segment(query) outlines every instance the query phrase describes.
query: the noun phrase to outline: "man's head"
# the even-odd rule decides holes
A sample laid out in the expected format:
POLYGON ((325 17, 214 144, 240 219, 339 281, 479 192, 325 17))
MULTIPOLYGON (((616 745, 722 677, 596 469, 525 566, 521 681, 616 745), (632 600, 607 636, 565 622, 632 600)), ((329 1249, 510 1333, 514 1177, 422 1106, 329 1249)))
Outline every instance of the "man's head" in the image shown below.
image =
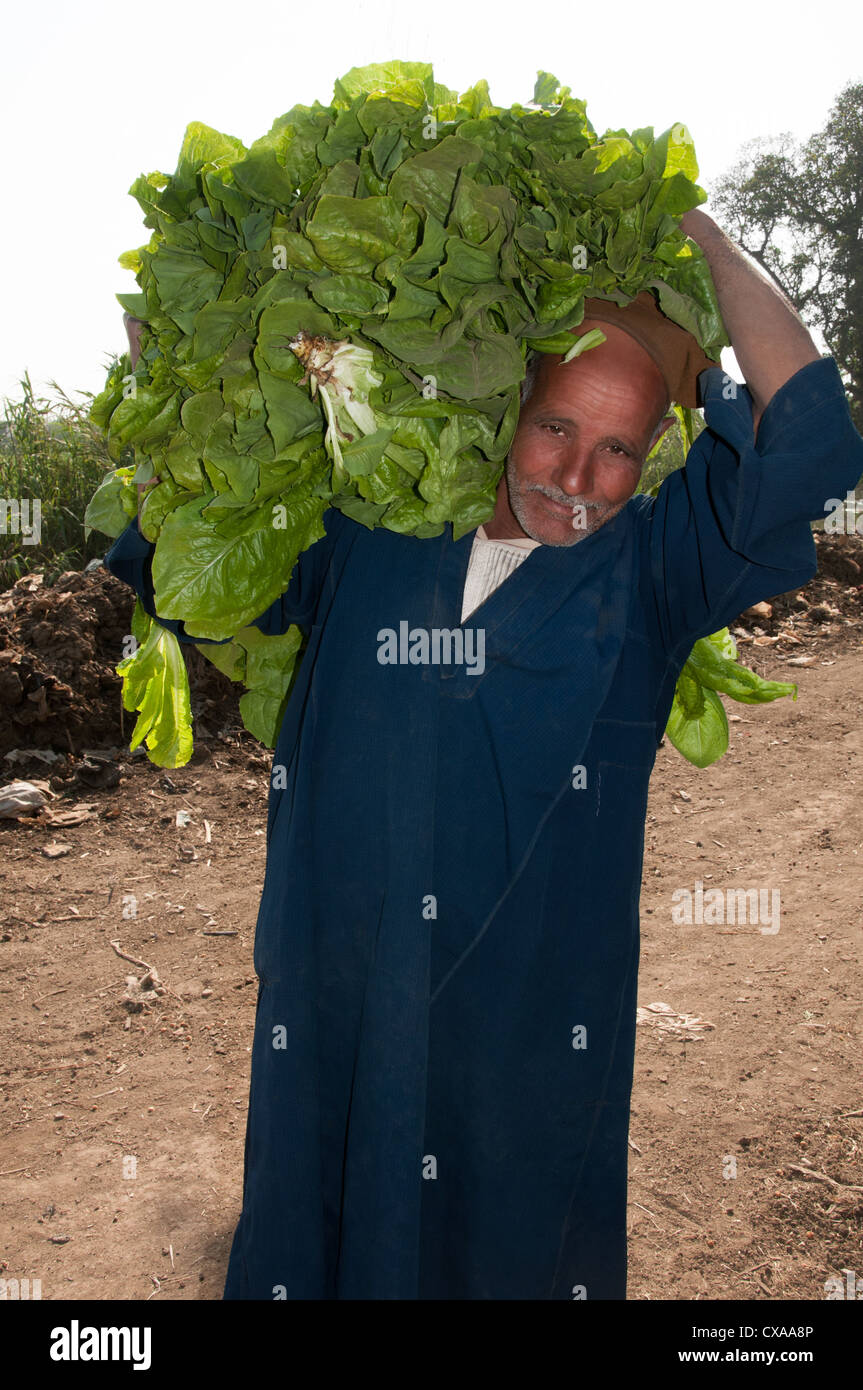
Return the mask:
POLYGON ((498 493, 494 522, 489 525, 498 537, 526 535, 550 546, 570 546, 614 517, 635 492, 647 454, 675 418, 668 415, 669 393, 662 372, 645 348, 616 324, 584 318, 579 334, 599 327, 606 340, 565 364, 561 355, 542 354, 528 365, 518 426, 498 493))

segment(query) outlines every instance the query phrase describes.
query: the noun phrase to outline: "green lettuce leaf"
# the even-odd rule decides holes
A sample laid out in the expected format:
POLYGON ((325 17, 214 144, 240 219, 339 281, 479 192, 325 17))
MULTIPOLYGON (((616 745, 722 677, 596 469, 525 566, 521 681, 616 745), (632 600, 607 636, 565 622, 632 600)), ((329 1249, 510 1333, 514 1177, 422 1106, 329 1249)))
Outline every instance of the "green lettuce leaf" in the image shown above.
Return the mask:
POLYGON ((87 506, 84 519, 85 540, 93 529, 112 538, 118 537, 134 517, 137 509, 137 490, 133 482, 136 471, 133 467, 126 466, 109 473, 94 493, 87 506))
POLYGON ((726 752, 728 745, 728 723, 723 704, 717 693, 702 685, 686 664, 678 678, 665 733, 670 741, 686 759, 702 769, 716 761, 726 752))
POLYGON ((139 712, 130 743, 132 751, 144 741, 150 760, 162 767, 173 768, 184 766, 190 759, 193 749, 190 697, 187 673, 179 642, 174 635, 146 614, 139 601, 136 605, 132 628, 139 645, 135 653, 122 661, 115 669, 122 678, 122 697, 124 709, 139 712))
POLYGON ((796 701, 798 688, 795 683, 763 680, 757 673, 735 662, 736 645, 726 627, 696 642, 678 678, 665 733, 674 746, 690 761, 703 768, 718 760, 727 751, 729 734, 728 723, 720 693, 746 704, 766 703, 788 695, 796 701))

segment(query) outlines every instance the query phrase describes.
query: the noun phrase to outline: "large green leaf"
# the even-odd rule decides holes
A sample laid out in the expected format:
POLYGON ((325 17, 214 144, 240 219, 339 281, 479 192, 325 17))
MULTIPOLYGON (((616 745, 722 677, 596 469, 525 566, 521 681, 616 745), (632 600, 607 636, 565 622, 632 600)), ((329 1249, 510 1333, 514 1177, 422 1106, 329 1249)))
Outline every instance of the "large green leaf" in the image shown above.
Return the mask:
POLYGON ((124 467, 109 473, 88 503, 84 516, 85 539, 93 529, 113 538, 119 536, 135 515, 137 507, 137 492, 132 480, 136 469, 129 467, 124 467))
POLYGON ((688 660, 688 664, 703 686, 730 696, 739 702, 750 704, 766 703, 787 696, 797 699, 797 685, 791 682, 769 681, 762 678, 756 672, 741 665, 723 654, 717 642, 712 637, 701 639, 695 644, 688 660))
POLYGON ((209 498, 194 500, 170 513, 165 520, 153 557, 153 577, 157 612, 167 619, 183 619, 191 635, 212 639, 227 639, 269 607, 286 590, 297 556, 324 533, 322 517, 325 506, 323 498, 310 496, 307 484, 305 497, 292 497, 286 505, 284 527, 275 526, 273 514, 252 513, 230 536, 221 536, 201 513, 209 498))
POLYGON ((702 769, 719 759, 728 748, 728 721, 719 695, 702 684, 685 666, 678 679, 665 733, 672 743, 689 761, 702 769))
POLYGON ((765 703, 787 696, 797 699, 797 685, 789 682, 768 681, 736 662, 736 645, 726 627, 696 642, 677 680, 672 706, 665 732, 670 740, 687 759, 700 767, 706 767, 723 755, 728 745, 728 722, 719 692, 746 704, 765 703))
POLYGON ((139 712, 130 743, 132 752, 143 740, 150 760, 163 767, 174 768, 184 766, 190 759, 193 749, 190 698, 187 673, 179 642, 173 634, 146 615, 138 601, 133 622, 133 633, 139 643, 136 652, 122 661, 116 668, 123 681, 122 694, 124 709, 139 712))

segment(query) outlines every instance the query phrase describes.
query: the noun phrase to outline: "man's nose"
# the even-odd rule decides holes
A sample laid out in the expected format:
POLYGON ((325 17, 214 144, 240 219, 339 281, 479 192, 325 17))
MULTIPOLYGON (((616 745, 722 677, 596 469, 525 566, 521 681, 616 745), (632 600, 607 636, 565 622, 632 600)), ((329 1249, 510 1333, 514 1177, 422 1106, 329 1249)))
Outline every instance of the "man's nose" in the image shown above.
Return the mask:
POLYGON ((563 492, 573 495, 590 495, 593 487, 593 476, 594 472, 591 451, 582 445, 575 445, 562 460, 556 479, 557 484, 563 492))

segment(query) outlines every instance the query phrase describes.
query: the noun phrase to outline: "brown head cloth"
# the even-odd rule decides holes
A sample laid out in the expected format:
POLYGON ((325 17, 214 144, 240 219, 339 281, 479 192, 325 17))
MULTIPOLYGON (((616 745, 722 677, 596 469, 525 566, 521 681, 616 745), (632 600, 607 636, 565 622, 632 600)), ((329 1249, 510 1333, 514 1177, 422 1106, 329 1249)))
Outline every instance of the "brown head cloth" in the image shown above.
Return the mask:
MULTIPOLYGON (((706 357, 693 336, 662 313, 652 292, 646 289, 624 307, 603 299, 589 298, 585 300, 585 319, 593 319, 614 324, 625 331, 644 348, 659 368, 666 384, 671 401, 683 406, 696 407, 699 403, 697 393, 697 377, 702 370, 719 364, 706 357)), ((580 326, 572 331, 581 336, 580 326)))

